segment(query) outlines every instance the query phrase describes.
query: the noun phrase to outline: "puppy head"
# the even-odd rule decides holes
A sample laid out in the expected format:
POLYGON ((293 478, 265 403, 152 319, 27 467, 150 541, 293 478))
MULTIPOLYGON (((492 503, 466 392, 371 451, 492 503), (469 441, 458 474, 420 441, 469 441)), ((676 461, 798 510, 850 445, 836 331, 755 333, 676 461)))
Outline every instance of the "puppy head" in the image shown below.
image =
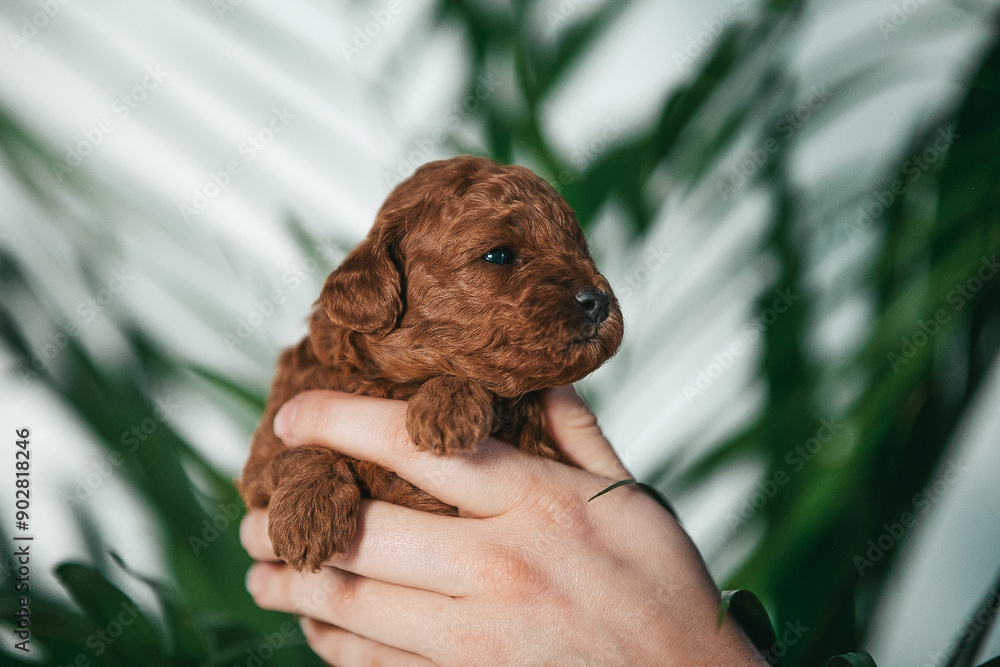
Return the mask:
POLYGON ((444 374, 476 380, 501 396, 513 396, 577 380, 590 373, 616 352, 623 334, 622 313, 607 281, 596 269, 575 216, 563 198, 530 170, 517 166, 501 166, 482 158, 462 156, 424 165, 388 196, 369 235, 328 278, 318 302, 332 324, 360 333, 382 377, 395 382, 413 382, 444 374))

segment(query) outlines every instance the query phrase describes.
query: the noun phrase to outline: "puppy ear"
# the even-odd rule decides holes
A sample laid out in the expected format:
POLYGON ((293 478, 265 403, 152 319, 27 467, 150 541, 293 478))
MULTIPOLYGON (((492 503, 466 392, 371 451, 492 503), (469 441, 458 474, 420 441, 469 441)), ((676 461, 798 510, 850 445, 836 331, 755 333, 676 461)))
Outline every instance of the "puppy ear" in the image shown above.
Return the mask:
POLYGON ((387 333, 393 329, 403 310, 402 295, 402 275, 395 256, 395 244, 388 234, 373 230, 368 237, 349 253, 338 268, 327 277, 319 298, 319 304, 332 322, 350 330, 379 335, 387 333))

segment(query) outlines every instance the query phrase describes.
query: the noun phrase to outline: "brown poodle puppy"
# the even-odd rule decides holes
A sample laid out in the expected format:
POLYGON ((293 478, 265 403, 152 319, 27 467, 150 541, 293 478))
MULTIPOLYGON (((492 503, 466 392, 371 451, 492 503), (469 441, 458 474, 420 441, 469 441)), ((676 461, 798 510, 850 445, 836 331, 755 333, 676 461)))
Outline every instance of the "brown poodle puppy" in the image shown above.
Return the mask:
POLYGON ((563 198, 530 170, 467 155, 426 164, 392 191, 379 212, 369 234, 327 279, 310 321, 309 336, 282 353, 263 419, 257 429, 239 488, 248 507, 269 508, 269 534, 277 554, 296 569, 316 570, 329 558, 345 551, 355 532, 359 498, 368 497, 422 510, 453 515, 458 512, 387 470, 339 454, 323 446, 284 447, 271 429, 278 408, 301 391, 331 389, 408 401, 406 428, 418 448, 444 454, 473 451, 491 433, 529 453, 565 461, 545 428, 539 391, 583 378, 616 352, 624 332, 621 311, 606 279, 596 269, 575 216, 563 198))

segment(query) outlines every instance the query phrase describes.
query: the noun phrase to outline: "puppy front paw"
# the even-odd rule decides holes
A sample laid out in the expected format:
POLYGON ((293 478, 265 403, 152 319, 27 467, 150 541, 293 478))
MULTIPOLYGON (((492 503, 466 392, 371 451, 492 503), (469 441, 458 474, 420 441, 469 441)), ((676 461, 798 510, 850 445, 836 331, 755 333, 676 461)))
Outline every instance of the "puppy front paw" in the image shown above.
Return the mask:
POLYGON ((494 396, 477 383, 452 377, 443 376, 430 379, 409 399, 406 420, 407 432, 419 449, 433 451, 440 455, 464 451, 475 451, 479 443, 490 434, 494 420, 494 396))
POLYGON ((275 553, 296 570, 317 571, 331 558, 346 551, 356 531, 360 491, 343 458, 333 459, 329 450, 294 457, 301 449, 287 451, 293 456, 282 462, 281 477, 268 504, 269 534, 275 553))

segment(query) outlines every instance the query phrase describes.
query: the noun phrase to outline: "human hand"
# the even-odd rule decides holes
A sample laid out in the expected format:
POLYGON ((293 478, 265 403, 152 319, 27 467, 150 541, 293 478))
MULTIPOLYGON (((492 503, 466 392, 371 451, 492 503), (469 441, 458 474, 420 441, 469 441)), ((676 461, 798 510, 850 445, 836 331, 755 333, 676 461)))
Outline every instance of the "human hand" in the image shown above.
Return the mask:
POLYGON ((306 392, 289 401, 275 417, 275 431, 287 445, 322 444, 355 458, 376 462, 460 510, 461 518, 434 515, 377 501, 362 501, 357 534, 347 553, 332 560, 319 573, 298 573, 276 559, 268 539, 266 510, 252 510, 241 524, 241 540, 257 563, 248 571, 247 586, 260 607, 300 614, 308 644, 327 662, 338 665, 767 665, 731 619, 717 627, 720 595, 693 543, 666 510, 638 489, 626 485, 588 503, 587 499, 616 481, 629 477, 585 405, 568 385, 545 393, 546 414, 553 437, 579 469, 525 454, 490 437, 473 453, 441 457, 417 450, 406 434, 406 403, 323 391, 306 392))

